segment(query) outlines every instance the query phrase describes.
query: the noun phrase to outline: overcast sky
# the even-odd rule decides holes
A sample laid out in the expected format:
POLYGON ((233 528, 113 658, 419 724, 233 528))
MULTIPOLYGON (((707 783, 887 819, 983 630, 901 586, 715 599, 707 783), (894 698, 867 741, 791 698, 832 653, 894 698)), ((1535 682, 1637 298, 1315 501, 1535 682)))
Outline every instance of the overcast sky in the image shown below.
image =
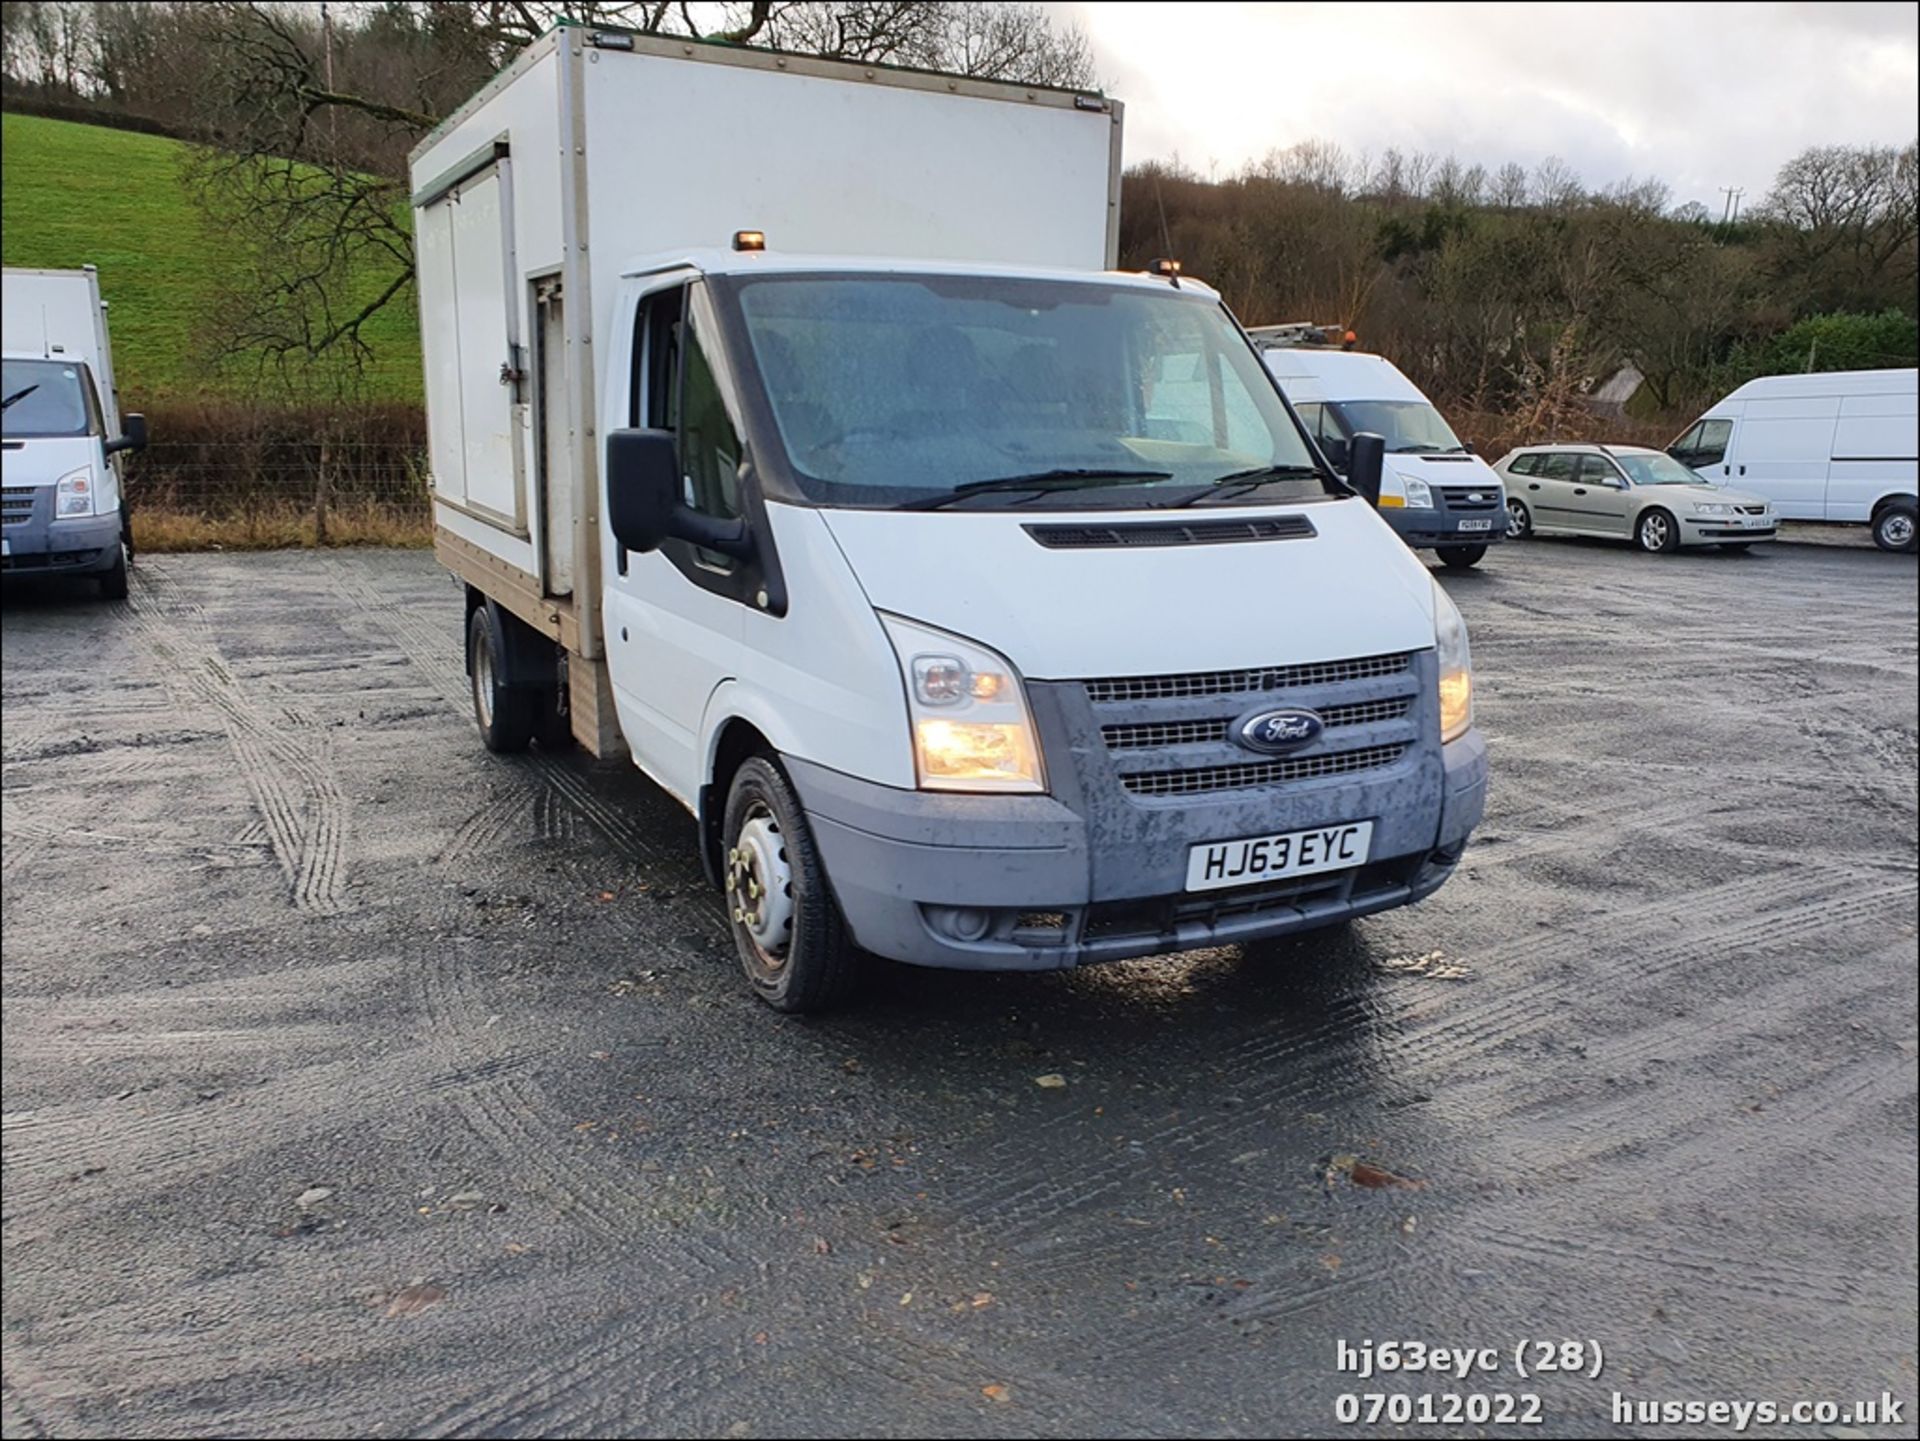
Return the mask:
POLYGON ((1914 139, 1920 102, 1920 45, 1914 4, 1214 4, 1076 3, 1048 7, 1078 20, 1092 37, 1103 88, 1126 103, 1126 162, 1173 158, 1223 178, 1268 150, 1319 136, 1353 153, 1425 149, 1494 168, 1511 159, 1532 169, 1547 154, 1562 157, 1592 189, 1626 177, 1656 176, 1672 187, 1674 203, 1697 199, 1719 214, 1722 186, 1744 186, 1748 206, 1764 195, 1781 163, 1813 143, 1904 144, 1914 139))

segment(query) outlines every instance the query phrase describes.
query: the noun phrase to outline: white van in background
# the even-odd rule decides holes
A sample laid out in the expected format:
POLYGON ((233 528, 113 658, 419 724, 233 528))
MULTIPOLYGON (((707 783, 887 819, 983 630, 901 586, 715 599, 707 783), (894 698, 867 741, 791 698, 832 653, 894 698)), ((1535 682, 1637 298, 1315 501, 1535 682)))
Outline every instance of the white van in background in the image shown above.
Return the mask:
POLYGON ((1870 523, 1876 545, 1885 550, 1912 552, 1915 548, 1917 403, 1915 369, 1792 374, 1759 378, 1744 384, 1711 408, 1666 449, 1711 484, 1733 486, 1771 500, 1782 519, 1870 523))
POLYGON ((1489 545, 1504 538, 1507 522, 1503 484, 1487 463, 1464 446, 1426 396, 1385 357, 1294 342, 1290 334, 1298 326, 1250 330, 1268 368, 1337 471, 1345 475, 1352 436, 1362 432, 1382 435, 1386 450, 1379 511, 1409 548, 1434 549, 1448 568, 1467 568, 1479 562, 1489 545))
POLYGON ((114 600, 126 596, 132 539, 122 498, 119 454, 146 445, 145 417, 128 414, 123 428, 115 391, 106 315, 94 266, 75 270, 6 268, 0 283, 0 312, 5 318, 0 341, 0 435, 3 439, 3 493, 0 497, 0 568, 7 575, 82 575, 96 578, 103 596, 114 600))

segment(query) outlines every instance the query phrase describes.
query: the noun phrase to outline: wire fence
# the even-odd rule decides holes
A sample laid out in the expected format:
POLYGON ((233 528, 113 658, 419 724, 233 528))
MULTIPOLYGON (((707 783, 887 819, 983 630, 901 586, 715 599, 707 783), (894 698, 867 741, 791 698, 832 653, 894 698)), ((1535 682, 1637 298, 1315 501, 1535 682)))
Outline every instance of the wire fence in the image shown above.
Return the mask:
POLYGON ((429 479, 422 412, 417 406, 381 406, 352 411, 255 409, 223 402, 175 406, 157 402, 147 410, 151 442, 128 466, 126 492, 138 536, 143 524, 151 544, 325 543, 365 537, 415 544, 430 533, 429 479))

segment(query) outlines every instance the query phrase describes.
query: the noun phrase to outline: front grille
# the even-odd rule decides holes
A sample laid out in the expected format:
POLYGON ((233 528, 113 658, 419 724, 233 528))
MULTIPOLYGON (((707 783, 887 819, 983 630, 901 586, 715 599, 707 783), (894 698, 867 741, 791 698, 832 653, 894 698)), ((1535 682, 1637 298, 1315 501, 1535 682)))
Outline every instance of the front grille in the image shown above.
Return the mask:
POLYGON ((1444 496, 1447 508, 1451 511, 1467 513, 1500 509, 1499 492, 1492 486, 1472 487, 1444 486, 1439 488, 1444 496), (1480 496, 1478 500, 1469 499, 1470 496, 1480 496))
POLYGON ((1745 505, 1739 507, 1740 512, 1747 515, 1756 516, 1764 515, 1767 507, 1763 504, 1758 505, 1745 505))
POLYGON ((1127 524, 1026 525, 1024 529, 1036 542, 1048 548, 1063 549, 1131 547, 1159 547, 1312 538, 1317 534, 1309 518, 1299 515, 1277 516, 1183 522, 1151 522, 1127 524))
POLYGON ((1123 774, 1120 783, 1132 794, 1150 797, 1182 796, 1256 787, 1279 782, 1312 779, 1379 769, 1398 760, 1408 748, 1406 744, 1387 744, 1325 754, 1240 765, 1218 766, 1184 770, 1123 774))
POLYGON ((1218 695, 1323 685, 1405 673, 1412 659, 1408 652, 1363 658, 1279 667, 1141 677, 1102 678, 1084 682, 1089 700, 1095 703, 1154 700, 1218 695))
POLYGON ((8 487, 0 490, 0 522, 7 524, 23 523, 31 518, 36 490, 32 487, 8 487))
MULTIPOLYGON (((1108 750, 1118 750, 1222 742, 1228 738, 1230 719, 1139 723, 1102 726, 1102 736, 1108 750)), ((1316 708, 1316 712, 1327 729, 1398 719, 1406 715, 1411 705, 1411 697, 1397 697, 1316 708)))

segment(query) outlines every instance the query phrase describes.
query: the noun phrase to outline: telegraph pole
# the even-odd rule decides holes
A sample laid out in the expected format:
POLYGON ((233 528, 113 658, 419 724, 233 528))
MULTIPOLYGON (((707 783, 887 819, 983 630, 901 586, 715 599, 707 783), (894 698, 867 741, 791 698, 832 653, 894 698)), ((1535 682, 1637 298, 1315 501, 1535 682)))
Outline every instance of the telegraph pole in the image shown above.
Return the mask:
POLYGON ((1740 199, 1744 194, 1744 189, 1736 187, 1721 187, 1721 193, 1727 197, 1723 210, 1723 225, 1730 224, 1737 219, 1740 199))

